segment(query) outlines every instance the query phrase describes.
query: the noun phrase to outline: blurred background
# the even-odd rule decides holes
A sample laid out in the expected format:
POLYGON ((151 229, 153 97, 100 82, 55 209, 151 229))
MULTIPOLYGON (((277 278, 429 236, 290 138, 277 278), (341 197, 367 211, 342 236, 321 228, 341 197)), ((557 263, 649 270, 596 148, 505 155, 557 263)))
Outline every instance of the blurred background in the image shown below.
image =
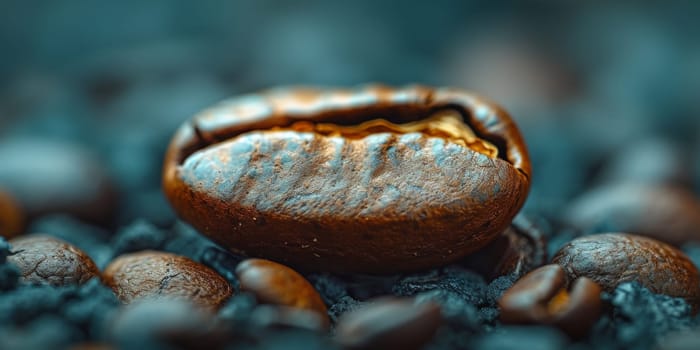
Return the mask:
MULTIPOLYGON (((47 192, 78 188, 59 181, 46 186, 45 182, 63 172, 83 186, 79 195, 94 194, 83 203, 115 203, 104 198, 119 197, 117 208, 111 207, 106 214, 79 213, 91 219, 107 215, 115 226, 141 218, 159 224, 172 223, 173 215, 160 192, 161 159, 174 129, 196 112, 228 96, 286 84, 316 84, 332 86, 349 86, 366 83, 452 85, 475 91, 503 104, 522 128, 533 159, 534 183, 525 210, 557 217, 586 189, 623 180, 652 186, 672 184, 696 193, 700 187, 700 51, 699 2, 634 2, 612 5, 605 1, 510 1, 502 2, 445 0, 423 1, 224 1, 126 0, 109 2, 88 0, 41 2, 2 0, 0 6, 0 154, 0 183, 24 182, 24 192, 47 192), (94 173, 76 175, 72 172, 87 157, 94 173)), ((27 200, 20 190, 11 190, 21 203, 27 200)), ((43 208, 36 213, 50 212, 56 208, 43 208)))

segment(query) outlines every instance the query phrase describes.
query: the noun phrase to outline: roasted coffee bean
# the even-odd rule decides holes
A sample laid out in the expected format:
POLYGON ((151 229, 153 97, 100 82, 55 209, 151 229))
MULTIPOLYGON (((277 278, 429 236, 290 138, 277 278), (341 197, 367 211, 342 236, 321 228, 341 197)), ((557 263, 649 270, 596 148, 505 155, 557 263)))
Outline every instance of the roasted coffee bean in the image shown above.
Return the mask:
POLYGON ((562 267, 554 264, 541 267, 524 276, 505 292, 498 302, 500 310, 500 318, 503 323, 512 324, 541 324, 554 325, 573 337, 583 337, 601 315, 601 287, 590 279, 582 276, 570 283, 562 267))
POLYGON ((417 86, 394 89, 381 86, 369 86, 358 90, 280 89, 233 99, 203 112, 181 127, 173 139, 166 157, 163 177, 165 193, 179 215, 208 236, 237 253, 268 258, 307 269, 343 272, 385 273, 426 268, 454 261, 483 247, 504 231, 522 205, 529 189, 530 163, 521 135, 507 113, 494 104, 460 90, 417 86))
POLYGON ((0 236, 7 238, 11 238, 21 233, 25 224, 25 220, 24 213, 13 198, 9 195, 0 190, 0 236))
POLYGON ((483 275, 490 280, 504 275, 511 275, 518 278, 529 272, 533 269, 546 263, 547 259, 547 242, 542 232, 523 216, 518 216, 510 227, 492 242, 479 251, 469 256, 463 261, 463 265, 483 275))
POLYGON ((651 138, 631 143, 625 147, 617 150, 614 156, 606 162, 597 178, 601 184, 622 184, 629 183, 644 184, 652 186, 657 185, 672 185, 685 186, 691 184, 691 175, 690 162, 686 159, 680 146, 667 139, 651 138))
POLYGON ((265 259, 249 259, 240 263, 236 268, 236 275, 240 283, 241 290, 253 293, 260 302, 310 310, 318 313, 325 325, 329 324, 327 309, 319 294, 305 278, 289 267, 265 259))
POLYGON ((30 235, 16 238, 9 241, 15 254, 8 257, 8 261, 17 266, 21 274, 20 281, 25 283, 36 284, 47 284, 57 286, 83 283, 94 277, 99 277, 99 271, 92 259, 80 249, 62 240, 48 236, 40 235, 30 235))
POLYGON ((625 232, 646 236, 678 246, 690 241, 700 241, 700 200, 687 190, 674 187, 654 187, 632 184, 605 187, 590 191, 579 198, 568 208, 565 214, 565 221, 590 233, 599 232, 625 232))
POLYGON ((219 307, 232 295, 233 289, 225 279, 209 268, 188 258, 164 252, 148 251, 122 255, 111 262, 104 271, 103 278, 105 284, 111 287, 119 299, 125 303, 130 303, 136 300, 149 297, 158 297, 181 298, 202 306, 213 307, 219 307))
POLYGON ((221 343, 225 338, 217 328, 212 312, 189 302, 187 300, 162 298, 156 300, 145 298, 123 307, 112 317, 109 323, 108 334, 114 343, 118 344, 120 349, 151 348, 159 348, 164 344, 169 344, 178 349, 217 349, 222 348, 221 343))
POLYGON ((48 213, 64 213, 74 215, 82 219, 98 223, 107 223, 114 216, 115 194, 112 184, 102 164, 91 154, 84 149, 71 144, 34 139, 13 139, 0 143, 0 184, 16 201, 29 219, 48 213))
POLYGON ((685 254, 671 246, 650 238, 630 234, 618 233, 609 233, 581 237, 572 241, 560 249, 553 258, 553 262, 562 266, 567 274, 569 280, 574 280, 580 277, 587 277, 598 283, 604 290, 611 292, 620 284, 624 282, 637 282, 655 293, 684 298, 695 310, 700 302, 700 277, 697 269, 685 254))
POLYGON ((336 329, 336 340, 346 348, 357 349, 419 349, 431 339, 442 323, 440 306, 432 302, 417 304, 411 299, 404 299, 386 298, 377 300, 359 309, 341 316, 336 329))

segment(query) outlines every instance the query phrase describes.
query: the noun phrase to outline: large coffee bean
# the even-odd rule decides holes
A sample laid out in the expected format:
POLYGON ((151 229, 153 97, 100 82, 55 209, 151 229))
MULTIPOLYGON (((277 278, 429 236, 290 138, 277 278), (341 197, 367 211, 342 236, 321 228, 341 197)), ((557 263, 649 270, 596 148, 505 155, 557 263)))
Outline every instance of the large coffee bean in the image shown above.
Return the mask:
POLYGON ((611 292, 621 283, 636 281, 653 292, 686 299, 696 309, 700 302, 700 277, 697 269, 685 254, 671 246, 650 238, 630 234, 616 233, 609 233, 581 237, 572 241, 560 249, 553 258, 553 262, 562 266, 566 272, 569 280, 574 280, 580 277, 588 277, 597 283, 605 290, 611 292))
POLYGON ((198 305, 210 307, 220 307, 233 293, 233 289, 225 279, 209 268, 188 258, 164 252, 148 251, 122 255, 110 263, 103 272, 103 279, 106 285, 110 286, 121 301, 126 303, 145 298, 157 298, 162 297, 180 299, 185 299, 198 305))
POLYGON ((59 239, 42 235, 28 235, 9 240, 13 250, 16 254, 8 256, 8 261, 18 267, 21 276, 20 281, 32 284, 46 284, 58 286, 83 283, 94 277, 99 276, 99 271, 92 259, 80 249, 59 239))
POLYGON ((460 90, 427 88, 418 86, 394 89, 378 85, 354 90, 280 89, 233 99, 203 112, 181 127, 170 145, 164 167, 164 190, 178 214, 208 236, 237 253, 265 257, 307 269, 332 271, 384 273, 424 268, 451 262, 480 249, 504 231, 524 202, 529 188, 530 163, 521 135, 508 115, 496 105, 460 90))

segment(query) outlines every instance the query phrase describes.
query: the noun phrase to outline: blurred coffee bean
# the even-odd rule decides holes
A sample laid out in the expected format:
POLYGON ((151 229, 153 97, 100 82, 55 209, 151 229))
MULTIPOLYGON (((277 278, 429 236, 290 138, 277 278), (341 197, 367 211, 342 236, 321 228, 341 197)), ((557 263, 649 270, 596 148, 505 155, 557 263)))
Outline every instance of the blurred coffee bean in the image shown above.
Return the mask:
POLYGON ((168 344, 178 349, 220 348, 225 337, 216 326, 215 320, 210 310, 202 308, 183 299, 157 298, 159 299, 146 298, 122 307, 109 323, 108 334, 110 339, 121 348, 161 348, 163 344, 168 344))
POLYGON ((541 230, 521 214, 514 221, 498 238, 482 249, 466 258, 462 263, 468 268, 478 272, 490 280, 505 275, 511 275, 518 279, 533 269, 546 263, 547 259, 547 245, 546 240, 541 230))
POLYGON ((589 233, 602 232, 624 232, 648 236, 678 246, 691 241, 700 241, 700 200, 689 191, 681 188, 664 186, 660 187, 653 187, 635 184, 620 184, 607 186, 589 191, 574 201, 565 211, 564 219, 571 224, 589 233))
POLYGON ((21 275, 20 282, 34 284, 47 284, 55 286, 60 286, 74 284, 81 284, 94 277, 99 276, 99 271, 92 259, 80 249, 64 241, 53 237, 41 235, 28 235, 9 240, 15 254, 8 257, 8 261, 18 267, 21 275))
POLYGON ((188 258, 164 252, 148 251, 122 255, 111 262, 105 269, 103 273, 104 283, 111 287, 119 299, 126 304, 142 298, 151 297, 181 298, 200 306, 216 308, 222 305, 233 293, 233 289, 225 279, 209 268, 188 258))
POLYGON ((521 118, 519 122, 527 123, 546 120, 548 111, 581 93, 578 78, 565 58, 537 42, 523 33, 497 29, 468 42, 454 42, 449 63, 443 66, 448 68, 444 73, 449 83, 459 86, 468 86, 496 99, 504 102, 506 108, 521 118))
POLYGON ((562 266, 570 281, 582 277, 588 277, 600 285, 605 291, 612 292, 620 283, 636 281, 653 292, 675 297, 683 297, 696 311, 700 301, 700 278, 698 270, 684 253, 669 245, 650 238, 624 233, 609 233, 579 237, 566 245, 553 257, 553 262, 562 266))
POLYGON ((598 182, 605 184, 619 184, 630 183, 643 184, 651 186, 658 185, 668 185, 689 186, 691 178, 690 163, 679 146, 669 140, 657 138, 653 138, 645 140, 641 140, 615 151, 615 155, 608 159, 597 177, 598 182))
POLYGON ((240 263, 236 268, 236 275, 239 281, 241 290, 253 293, 260 302, 309 310, 316 312, 321 316, 324 323, 329 324, 326 306, 318 293, 310 283, 301 275, 287 266, 263 259, 248 259, 240 263))
POLYGON ((553 325, 561 329, 572 337, 579 338, 584 336, 601 315, 601 303, 600 294, 602 290, 596 283, 586 277, 582 277, 570 282, 561 266, 554 264, 541 267, 524 276, 505 292, 498 302, 501 313, 501 322, 508 324, 538 324, 553 325))
POLYGON ((418 304, 412 299, 381 298, 370 302, 359 309, 341 316, 336 328, 336 340, 345 347, 351 349, 419 349, 431 339, 443 322, 439 305, 431 302, 418 304))
POLYGON ((275 305, 258 305, 252 312, 250 316, 250 322, 257 327, 274 328, 293 328, 304 329, 317 332, 325 332, 328 328, 328 319, 327 315, 306 309, 275 305))
POLYGON ((50 213, 67 213, 89 221, 105 224, 109 222, 114 215, 115 195, 111 182, 102 164, 88 151, 82 147, 64 142, 25 138, 4 140, 0 145, 0 185, 12 196, 26 213, 29 220, 40 215, 50 213))
POLYGON ((8 194, 0 190, 0 236, 7 238, 11 238, 21 233, 25 225, 24 213, 13 198, 8 194))

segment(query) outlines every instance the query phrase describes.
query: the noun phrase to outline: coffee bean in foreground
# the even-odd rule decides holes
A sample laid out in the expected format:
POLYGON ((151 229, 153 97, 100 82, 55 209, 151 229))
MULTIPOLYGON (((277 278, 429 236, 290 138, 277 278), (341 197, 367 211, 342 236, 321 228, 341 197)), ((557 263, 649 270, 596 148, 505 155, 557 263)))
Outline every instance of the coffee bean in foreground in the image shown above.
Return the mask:
POLYGON ((286 266, 265 259, 249 259, 240 263, 236 268, 236 275, 240 283, 241 290, 250 292, 255 295, 259 302, 313 311, 319 315, 324 324, 329 325, 327 309, 319 294, 309 282, 297 272, 286 266))
POLYGON ((556 326, 575 338, 584 336, 601 315, 602 303, 600 298, 601 288, 589 278, 581 277, 573 281, 569 281, 562 267, 555 264, 550 264, 539 268, 524 276, 505 292, 498 302, 500 310, 500 318, 503 323, 510 324, 543 324, 556 326))
POLYGON ((336 340, 346 348, 353 349, 419 349, 431 339, 443 322, 440 306, 431 302, 418 304, 412 299, 383 298, 378 299, 359 309, 343 315, 339 320, 336 329, 336 340))
POLYGON ((143 251, 135 253, 122 255, 110 263, 103 272, 103 280, 105 284, 112 288, 119 299, 124 303, 128 303, 145 298, 156 298, 160 297, 173 298, 181 298, 198 305, 215 308, 221 306, 233 293, 233 289, 225 279, 209 268, 188 258, 169 253, 152 251, 143 251))
POLYGON ((83 283, 94 277, 98 277, 100 273, 92 259, 84 252, 78 248, 62 240, 44 235, 29 235, 15 238, 9 241, 15 254, 8 256, 8 262, 15 265, 19 269, 21 282, 29 284, 44 284, 59 286, 83 283))
POLYGON ((700 276, 697 268, 683 252, 667 244, 650 238, 625 233, 610 233, 586 236, 575 239, 560 249, 553 258, 553 262, 562 266, 570 280, 585 276, 599 284, 604 290, 611 292, 620 284, 626 282, 637 282, 655 293, 684 298, 696 311, 700 301, 700 276))
POLYGON ((178 214, 203 233, 236 253, 267 258, 301 268, 337 272, 388 273, 426 268, 454 261, 483 247, 505 230, 526 199, 530 183, 530 161, 520 133, 506 112, 488 101, 463 91, 446 88, 369 86, 352 90, 327 90, 311 88, 277 89, 258 94, 238 97, 204 111, 183 125, 173 138, 166 157, 163 176, 165 193, 178 214))

